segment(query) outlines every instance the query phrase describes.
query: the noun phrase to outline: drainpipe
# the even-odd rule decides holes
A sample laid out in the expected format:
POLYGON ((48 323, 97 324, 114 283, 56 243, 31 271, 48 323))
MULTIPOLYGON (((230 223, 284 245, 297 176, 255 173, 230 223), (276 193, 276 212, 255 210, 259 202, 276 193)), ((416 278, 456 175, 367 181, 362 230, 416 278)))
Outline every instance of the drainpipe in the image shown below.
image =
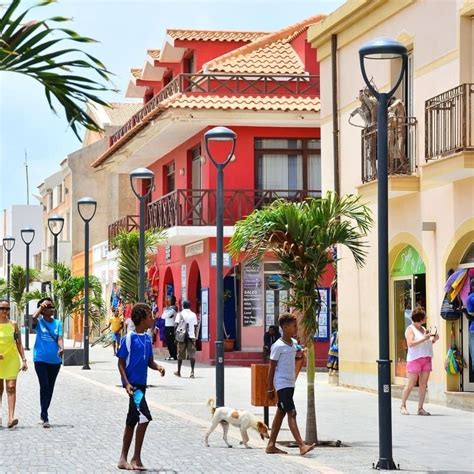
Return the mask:
POLYGON ((332 107, 333 129, 333 157, 334 179, 334 191, 338 194, 340 194, 339 147, 339 130, 338 125, 339 121, 338 110, 338 91, 337 68, 337 34, 331 34, 331 55, 332 77, 332 107))

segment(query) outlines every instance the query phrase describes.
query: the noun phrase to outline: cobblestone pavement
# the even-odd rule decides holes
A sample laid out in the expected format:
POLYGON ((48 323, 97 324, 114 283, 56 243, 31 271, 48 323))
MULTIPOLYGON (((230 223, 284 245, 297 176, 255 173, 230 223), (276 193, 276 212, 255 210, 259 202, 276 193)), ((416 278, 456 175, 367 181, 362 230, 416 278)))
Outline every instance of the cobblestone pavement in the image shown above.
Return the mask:
MULTIPOLYGON (((189 368, 185 365, 182 379, 172 376, 175 363, 159 362, 167 368, 167 376, 162 379, 151 370, 147 398, 154 420, 150 425, 144 443, 143 460, 150 472, 185 473, 237 473, 372 472, 371 463, 377 460, 377 436, 376 397, 367 393, 328 386, 322 374, 318 374, 317 391, 318 428, 321 439, 340 439, 350 446, 345 448, 320 448, 302 459, 293 448, 288 456, 268 456, 263 451, 264 445, 255 433, 249 432, 253 449, 239 447, 240 433, 232 427, 229 433, 234 449, 225 447, 219 428, 210 436, 210 449, 203 446, 203 436, 211 423, 205 400, 214 393, 214 368, 196 367, 196 380, 187 378, 189 368)), ((46 430, 37 424, 39 416, 39 391, 34 369, 19 376, 17 415, 20 421, 19 426, 11 430, 0 428, 0 472, 45 472, 118 472, 116 467, 128 401, 127 396, 120 386, 116 363, 109 349, 95 348, 91 349, 91 371, 82 371, 80 367, 62 367, 50 412, 51 430, 46 430)), ((437 417, 401 417, 395 410, 398 401, 394 401, 394 459, 407 472, 439 472, 462 473, 473 472, 474 418, 472 413, 435 406, 428 407, 437 417)), ((226 369, 226 405, 250 410, 261 416, 263 409, 250 406, 250 369, 230 367, 226 369)), ((295 397, 301 431, 304 432, 305 384, 304 374, 298 381, 295 397)), ((281 433, 281 439, 292 439, 285 426, 281 433)), ((3 421, 6 425, 6 399, 3 401, 3 421)))

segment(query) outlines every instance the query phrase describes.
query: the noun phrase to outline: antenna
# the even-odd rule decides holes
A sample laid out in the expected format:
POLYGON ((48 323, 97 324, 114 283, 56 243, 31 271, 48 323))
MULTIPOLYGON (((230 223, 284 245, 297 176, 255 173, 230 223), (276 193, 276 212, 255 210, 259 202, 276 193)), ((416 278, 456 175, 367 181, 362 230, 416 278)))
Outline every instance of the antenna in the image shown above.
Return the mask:
POLYGON ((25 148, 25 161, 24 163, 25 167, 26 179, 27 201, 27 205, 29 205, 29 182, 28 167, 27 156, 27 152, 25 148))

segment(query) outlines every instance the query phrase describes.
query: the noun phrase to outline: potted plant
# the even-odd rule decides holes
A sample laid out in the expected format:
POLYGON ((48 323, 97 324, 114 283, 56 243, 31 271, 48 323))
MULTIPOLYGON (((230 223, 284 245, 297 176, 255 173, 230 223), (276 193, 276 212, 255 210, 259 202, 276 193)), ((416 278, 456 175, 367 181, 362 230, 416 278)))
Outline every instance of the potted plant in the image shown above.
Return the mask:
MULTIPOLYGON (((224 351, 227 352, 233 351, 234 347, 235 340, 230 338, 230 334, 227 330, 225 324, 225 320, 223 320, 223 329, 225 338, 223 342, 224 344, 224 351)), ((232 293, 229 289, 225 289, 223 293, 223 299, 224 303, 232 297, 232 293)))

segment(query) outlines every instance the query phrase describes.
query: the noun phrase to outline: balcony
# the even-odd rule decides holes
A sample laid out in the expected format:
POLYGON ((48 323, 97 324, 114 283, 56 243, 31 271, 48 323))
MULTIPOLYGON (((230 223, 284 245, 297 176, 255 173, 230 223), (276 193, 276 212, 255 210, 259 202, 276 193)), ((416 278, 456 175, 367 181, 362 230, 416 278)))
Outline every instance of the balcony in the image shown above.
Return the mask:
POLYGON ((474 151, 474 83, 465 83, 428 100, 425 103, 425 153, 426 161, 437 159, 448 155, 457 153, 461 151, 474 151))
MULTIPOLYGON (((416 152, 417 148, 416 143, 416 131, 417 121, 415 117, 393 117, 388 119, 388 176, 411 176, 416 172, 417 166, 416 152)), ((363 183, 368 183, 377 179, 377 126, 374 124, 363 129, 361 142, 362 146, 361 154, 362 158, 362 167, 361 174, 363 183)))
POLYGON ((180 74, 167 85, 135 114, 118 130, 109 138, 109 146, 112 146, 138 125, 149 121, 151 112, 159 110, 165 100, 178 93, 182 93, 202 95, 210 94, 217 95, 236 95, 303 96, 315 97, 319 96, 319 76, 311 75, 305 75, 227 74, 216 73, 218 74, 180 74))
MULTIPOLYGON (((149 215, 149 227, 169 229, 173 227, 186 226, 194 227, 192 235, 189 230, 182 235, 172 239, 174 243, 180 244, 193 239, 208 237, 215 234, 215 229, 210 230, 196 229, 216 225, 216 189, 178 189, 162 197, 148 205, 149 215)), ((232 226, 239 220, 243 219, 255 209, 261 208, 278 199, 283 199, 291 201, 302 201, 309 197, 321 197, 321 191, 293 190, 245 190, 241 189, 235 190, 224 190, 224 226, 232 226)))
POLYGON ((116 236, 123 232, 123 231, 130 232, 136 229, 139 229, 139 216, 135 215, 128 215, 116 221, 108 226, 108 240, 109 250, 114 248, 113 242, 116 236))

